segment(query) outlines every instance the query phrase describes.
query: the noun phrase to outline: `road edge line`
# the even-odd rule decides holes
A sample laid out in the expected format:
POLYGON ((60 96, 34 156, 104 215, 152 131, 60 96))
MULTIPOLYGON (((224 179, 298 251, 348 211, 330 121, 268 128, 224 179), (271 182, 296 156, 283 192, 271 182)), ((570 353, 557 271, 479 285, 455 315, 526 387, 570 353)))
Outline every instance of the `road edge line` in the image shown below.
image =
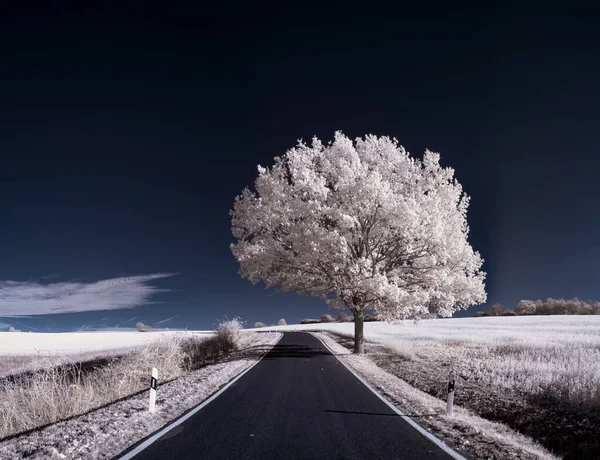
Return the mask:
POLYGON ((402 411, 386 398, 382 395, 356 372, 339 358, 334 352, 320 337, 316 336, 314 332, 308 332, 320 341, 342 365, 347 368, 350 372, 380 399, 406 421, 422 435, 431 441, 456 460, 469 460, 457 452, 440 439, 422 427, 409 416, 403 413, 402 411))
POLYGON ((148 447, 161 437, 191 417, 219 396, 260 362, 277 344, 283 338, 284 334, 282 331, 279 338, 268 352, 263 353, 258 360, 230 381, 219 390, 207 399, 203 401, 198 405, 194 407, 188 412, 171 422, 149 437, 135 448, 122 456, 114 457, 120 460, 130 460, 148 447))

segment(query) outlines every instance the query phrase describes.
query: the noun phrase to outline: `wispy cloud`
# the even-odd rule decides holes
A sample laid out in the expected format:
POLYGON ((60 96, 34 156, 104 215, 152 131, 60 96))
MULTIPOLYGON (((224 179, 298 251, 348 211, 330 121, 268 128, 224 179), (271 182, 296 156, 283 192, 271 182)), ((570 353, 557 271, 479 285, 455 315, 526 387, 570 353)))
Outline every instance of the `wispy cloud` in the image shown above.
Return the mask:
POLYGON ((155 325, 161 324, 172 320, 178 317, 180 315, 177 315, 172 317, 156 322, 155 325))
MULTIPOLYGON (((19 315, 12 315, 9 317, 14 318, 29 319, 33 319, 36 317, 29 315, 25 316, 19 315)), ((1 314, 0 316, 1 318, 1 314)))
POLYGON ((45 284, 33 281, 20 282, 16 281, 0 281, 0 317, 17 317, 27 315, 42 315, 104 310, 114 310, 130 308, 149 303, 151 296, 157 293, 167 291, 148 284, 151 281, 175 275, 168 273, 158 273, 154 274, 116 278, 87 283, 79 282, 62 282, 45 284))
POLYGON ((121 325, 131 321, 137 319, 137 317, 133 317, 131 318, 130 318, 126 320, 115 325, 115 328, 117 328, 121 326, 121 325))

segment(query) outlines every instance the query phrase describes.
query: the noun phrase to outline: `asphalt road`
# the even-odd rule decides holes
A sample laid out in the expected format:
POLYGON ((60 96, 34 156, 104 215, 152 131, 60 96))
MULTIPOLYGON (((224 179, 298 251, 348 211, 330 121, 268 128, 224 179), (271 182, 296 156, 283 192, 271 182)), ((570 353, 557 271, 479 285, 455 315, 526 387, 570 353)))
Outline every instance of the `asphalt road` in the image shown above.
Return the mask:
POLYGON ((407 423, 367 388, 332 355, 319 340, 307 333, 286 332, 280 342, 254 367, 221 395, 189 419, 169 432, 135 457, 136 460, 153 459, 255 459, 260 460, 311 459, 447 459, 451 457, 407 423))

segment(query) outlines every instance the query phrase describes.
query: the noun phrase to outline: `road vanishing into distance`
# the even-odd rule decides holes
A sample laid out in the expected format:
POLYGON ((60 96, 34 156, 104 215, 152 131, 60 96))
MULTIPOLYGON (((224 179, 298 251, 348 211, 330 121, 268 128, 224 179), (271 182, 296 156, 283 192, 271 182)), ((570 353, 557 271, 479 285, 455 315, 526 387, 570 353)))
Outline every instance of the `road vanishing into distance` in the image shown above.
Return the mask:
POLYGON ((419 459, 450 459, 450 455, 420 433, 382 401, 337 360, 321 342, 309 333, 297 332, 286 332, 278 344, 257 364, 218 397, 135 456, 135 460, 196 459, 245 459, 268 460, 297 459, 419 459))

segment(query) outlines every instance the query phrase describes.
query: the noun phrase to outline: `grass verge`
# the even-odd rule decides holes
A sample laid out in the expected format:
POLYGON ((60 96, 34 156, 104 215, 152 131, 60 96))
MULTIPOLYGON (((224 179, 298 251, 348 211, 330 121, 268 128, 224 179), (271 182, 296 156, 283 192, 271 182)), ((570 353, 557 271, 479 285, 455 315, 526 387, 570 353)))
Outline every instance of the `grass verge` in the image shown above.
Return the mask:
MULTIPOLYGON (((498 337, 481 340, 467 337, 463 331, 457 330, 452 337, 434 333, 431 329, 421 332, 415 327, 407 327, 405 332, 401 327, 395 336, 374 331, 365 348, 366 356, 383 370, 402 379, 413 387, 443 401, 446 397, 447 375, 451 367, 457 371, 455 404, 491 421, 499 422, 537 441, 547 449, 568 460, 600 458, 600 439, 597 434, 600 423, 600 392, 597 338, 583 330, 572 333, 556 333, 551 341, 546 335, 538 335, 524 329, 513 336, 501 331, 498 337)), ((353 348, 353 337, 345 334, 333 334, 335 340, 349 350, 353 348)))
POLYGON ((209 337, 165 337, 134 351, 122 355, 76 363, 58 364, 51 358, 47 358, 45 365, 33 371, 7 376, 0 379, 0 439, 7 438, 83 414, 147 390, 152 367, 157 367, 159 374, 159 381, 163 383, 177 378, 189 371, 220 360, 238 348, 241 324, 236 319, 221 324, 214 335, 209 337))
POLYGON ((558 458, 529 437, 515 431, 506 425, 489 420, 457 404, 454 416, 449 417, 445 415, 445 401, 407 383, 406 375, 399 376, 373 361, 373 344, 367 345, 365 355, 354 355, 351 351, 353 340, 348 337, 321 331, 317 335, 324 340, 340 359, 420 425, 425 428, 469 458, 481 458, 497 460, 504 459, 522 459, 533 460, 558 458))

